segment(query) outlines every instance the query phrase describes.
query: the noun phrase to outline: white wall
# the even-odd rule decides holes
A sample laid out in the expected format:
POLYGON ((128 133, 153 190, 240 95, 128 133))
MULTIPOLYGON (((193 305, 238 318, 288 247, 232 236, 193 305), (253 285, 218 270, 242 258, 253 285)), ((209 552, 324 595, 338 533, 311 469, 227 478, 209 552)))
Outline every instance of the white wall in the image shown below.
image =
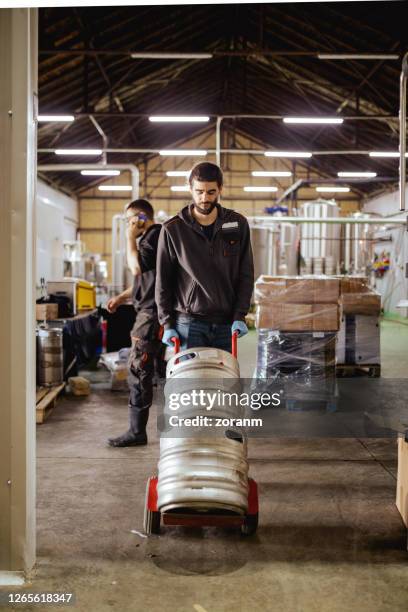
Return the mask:
MULTIPOLYGON (((380 279, 376 279, 376 290, 380 292, 382 296, 382 305, 385 311, 401 315, 406 317, 408 314, 408 309, 400 309, 396 307, 399 301, 408 297, 408 284, 405 275, 405 264, 408 260, 408 234, 404 225, 383 231, 379 231, 374 236, 378 238, 391 238, 391 242, 378 242, 374 244, 374 250, 379 253, 383 251, 390 252, 390 270, 380 279)), ((364 207, 364 212, 379 214, 385 218, 388 217, 406 219, 408 212, 399 212, 399 191, 395 192, 384 194, 367 202, 364 207)), ((406 193, 407 205, 408 203, 408 187, 406 193)))
POLYGON ((40 286, 40 278, 43 277, 47 280, 57 280, 63 278, 63 242, 76 240, 76 232, 78 225, 78 204, 76 200, 51 187, 39 179, 37 185, 37 261, 36 284, 40 286))

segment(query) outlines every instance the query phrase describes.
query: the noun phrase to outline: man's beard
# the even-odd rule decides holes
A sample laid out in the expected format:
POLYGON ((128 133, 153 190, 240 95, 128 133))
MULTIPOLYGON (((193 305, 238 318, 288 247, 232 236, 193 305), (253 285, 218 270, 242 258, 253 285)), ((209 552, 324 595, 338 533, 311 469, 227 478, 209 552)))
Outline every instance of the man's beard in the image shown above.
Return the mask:
POLYGON ((208 215, 212 212, 215 207, 217 203, 216 201, 212 202, 205 202, 205 204, 210 204, 210 206, 209 207, 205 209, 200 207, 198 204, 194 203, 194 207, 196 208, 198 212, 204 215, 208 215))

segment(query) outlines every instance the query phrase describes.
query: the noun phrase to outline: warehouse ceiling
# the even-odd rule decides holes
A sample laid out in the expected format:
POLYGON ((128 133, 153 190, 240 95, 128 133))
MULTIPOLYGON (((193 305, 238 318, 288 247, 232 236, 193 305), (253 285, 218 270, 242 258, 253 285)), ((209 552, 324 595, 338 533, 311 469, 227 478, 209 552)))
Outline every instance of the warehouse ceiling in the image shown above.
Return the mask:
MULTIPOLYGON (((170 148, 209 129, 215 130, 216 115, 340 116, 346 119, 341 126, 286 126, 281 119, 233 118, 223 120, 223 148, 239 147, 239 135, 250 137, 262 149, 317 151, 398 151, 399 80, 402 54, 407 50, 406 2, 386 2, 301 3, 80 8, 40 8, 39 55, 39 114, 73 113, 77 119, 72 124, 40 123, 38 127, 39 164, 101 162, 101 157, 60 157, 51 151, 56 148, 101 148, 103 144, 98 125, 106 135, 108 149, 153 149, 170 148), (150 123, 147 117, 152 114, 211 115, 210 124, 159 125, 150 123), (316 53, 398 53, 400 60, 320 60, 316 53), (145 52, 208 52, 214 54, 208 59, 134 59, 130 53, 145 52)), ((378 172, 376 181, 358 184, 361 195, 371 195, 397 181, 398 160, 351 154, 317 155, 307 161, 307 167, 323 176, 335 176, 342 170, 378 172)), ((85 177, 76 172, 56 172, 40 173, 49 182, 69 192, 77 194, 95 181, 95 177, 85 177)), ((150 153, 107 153, 108 163, 141 163, 150 153)))

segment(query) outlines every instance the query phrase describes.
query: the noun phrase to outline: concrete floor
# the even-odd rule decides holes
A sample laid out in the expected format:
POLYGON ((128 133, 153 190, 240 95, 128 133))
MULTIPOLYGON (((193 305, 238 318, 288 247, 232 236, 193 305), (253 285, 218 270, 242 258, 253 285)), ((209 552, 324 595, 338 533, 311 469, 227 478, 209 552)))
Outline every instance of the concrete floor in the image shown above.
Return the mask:
MULTIPOLYGON (((141 448, 113 449, 105 445, 106 436, 122 433, 127 424, 127 394, 106 392, 103 372, 98 372, 92 394, 86 398, 63 397, 49 420, 38 428, 38 565, 32 586, 37 591, 68 591, 76 594, 76 611, 191 612, 263 611, 308 612, 339 611, 395 612, 408 610, 408 571, 407 534, 394 503, 396 483, 396 443, 391 440, 324 439, 310 440, 263 439, 250 441, 250 471, 260 487, 260 526, 256 536, 248 539, 227 530, 167 528, 161 536, 143 537, 130 531, 142 531, 145 481, 155 471, 159 450, 154 417, 149 424, 150 445, 141 448)), ((387 322, 382 329, 384 374, 408 375, 408 327, 387 322)), ((256 337, 254 332, 240 343, 242 375, 252 375, 256 337)))

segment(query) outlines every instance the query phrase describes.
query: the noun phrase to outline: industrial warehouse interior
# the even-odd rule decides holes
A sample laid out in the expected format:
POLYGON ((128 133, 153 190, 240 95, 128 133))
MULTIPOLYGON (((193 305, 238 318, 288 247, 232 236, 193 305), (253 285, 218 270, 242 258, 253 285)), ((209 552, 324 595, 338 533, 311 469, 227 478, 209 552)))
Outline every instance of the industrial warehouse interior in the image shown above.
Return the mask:
POLYGON ((407 3, 402 1, 116 4, 111 6, 77 2, 0 7, 0 267, 3 284, 0 323, 3 349, 0 360, 0 609, 45 610, 68 605, 79 611, 192 612, 395 612, 408 610, 408 283, 406 101, 408 70, 407 3))

